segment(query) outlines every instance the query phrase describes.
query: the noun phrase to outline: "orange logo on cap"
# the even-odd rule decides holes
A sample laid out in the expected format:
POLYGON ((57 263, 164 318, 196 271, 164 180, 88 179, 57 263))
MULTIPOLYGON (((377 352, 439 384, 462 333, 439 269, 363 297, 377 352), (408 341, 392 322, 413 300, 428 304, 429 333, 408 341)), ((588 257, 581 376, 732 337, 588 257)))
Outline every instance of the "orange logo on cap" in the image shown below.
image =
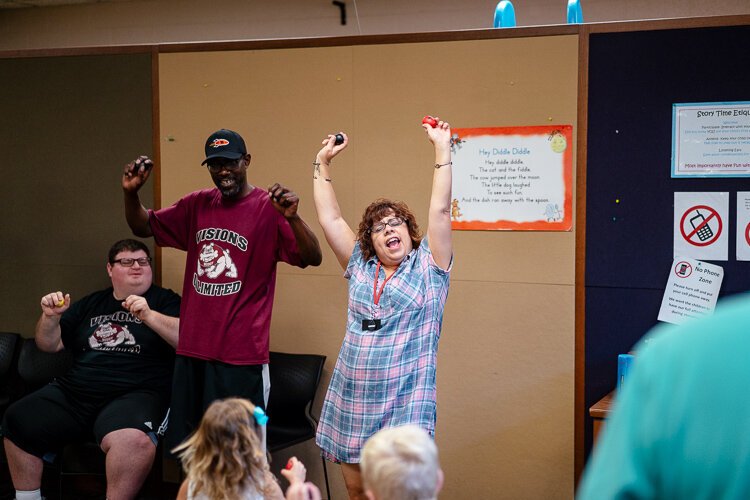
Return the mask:
POLYGON ((220 139, 216 138, 218 139, 214 139, 210 147, 217 148, 223 146, 229 145, 229 141, 225 139, 220 139))

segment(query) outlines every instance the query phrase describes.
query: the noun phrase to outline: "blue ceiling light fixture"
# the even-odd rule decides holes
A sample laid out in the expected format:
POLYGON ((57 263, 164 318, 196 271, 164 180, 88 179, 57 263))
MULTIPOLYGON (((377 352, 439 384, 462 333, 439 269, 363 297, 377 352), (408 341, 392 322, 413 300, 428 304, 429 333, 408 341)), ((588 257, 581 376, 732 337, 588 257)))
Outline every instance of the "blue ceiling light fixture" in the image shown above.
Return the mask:
POLYGON ((580 24, 584 23, 581 5, 580 0, 568 0, 567 9, 567 24, 580 24))
POLYGON ((516 25, 515 12, 512 3, 508 0, 501 0, 497 5, 495 10, 493 26, 495 28, 502 28, 515 27, 516 25))

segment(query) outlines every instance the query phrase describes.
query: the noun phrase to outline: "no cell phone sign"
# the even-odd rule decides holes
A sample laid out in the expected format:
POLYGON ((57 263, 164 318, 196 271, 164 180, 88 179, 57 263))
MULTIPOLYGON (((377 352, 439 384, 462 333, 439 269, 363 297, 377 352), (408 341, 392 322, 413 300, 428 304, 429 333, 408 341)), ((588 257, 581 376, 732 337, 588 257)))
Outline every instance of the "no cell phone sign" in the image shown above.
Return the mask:
POLYGON ((686 242, 692 245, 700 247, 706 247, 717 241, 722 232, 723 224, 721 217, 715 209, 707 205, 698 205, 690 208, 683 214, 680 224, 680 230, 682 235, 686 242))

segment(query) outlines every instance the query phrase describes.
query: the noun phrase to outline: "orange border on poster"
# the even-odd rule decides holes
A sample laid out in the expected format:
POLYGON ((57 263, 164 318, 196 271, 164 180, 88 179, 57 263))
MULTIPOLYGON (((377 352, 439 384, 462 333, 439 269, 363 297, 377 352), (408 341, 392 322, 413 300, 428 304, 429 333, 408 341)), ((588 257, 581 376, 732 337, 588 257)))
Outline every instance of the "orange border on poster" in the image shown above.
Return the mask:
POLYGON ((565 137, 567 146, 563 154, 564 211, 564 216, 562 220, 554 222, 542 220, 523 222, 518 222, 507 220, 498 220, 493 222, 473 220, 469 221, 451 221, 451 227, 455 230, 506 230, 529 231, 571 231, 573 219, 572 208, 572 160, 573 156, 572 125, 543 125, 541 126, 500 127, 476 128, 456 128, 452 130, 461 139, 474 136, 497 135, 516 135, 527 136, 547 134, 551 135, 555 131, 559 132, 565 137))

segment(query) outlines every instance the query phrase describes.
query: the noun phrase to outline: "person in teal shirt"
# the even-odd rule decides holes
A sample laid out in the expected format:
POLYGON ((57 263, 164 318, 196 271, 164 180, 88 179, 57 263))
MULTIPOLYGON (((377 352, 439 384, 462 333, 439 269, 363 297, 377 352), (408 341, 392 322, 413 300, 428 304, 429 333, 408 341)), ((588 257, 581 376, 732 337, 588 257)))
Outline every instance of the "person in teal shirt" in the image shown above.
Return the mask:
POLYGON ((658 325, 637 347, 633 368, 616 398, 612 414, 585 470, 577 496, 578 500, 625 499, 750 499, 750 398, 746 392, 750 382, 750 298, 743 296, 719 302, 714 315, 695 320, 683 325, 658 325))

